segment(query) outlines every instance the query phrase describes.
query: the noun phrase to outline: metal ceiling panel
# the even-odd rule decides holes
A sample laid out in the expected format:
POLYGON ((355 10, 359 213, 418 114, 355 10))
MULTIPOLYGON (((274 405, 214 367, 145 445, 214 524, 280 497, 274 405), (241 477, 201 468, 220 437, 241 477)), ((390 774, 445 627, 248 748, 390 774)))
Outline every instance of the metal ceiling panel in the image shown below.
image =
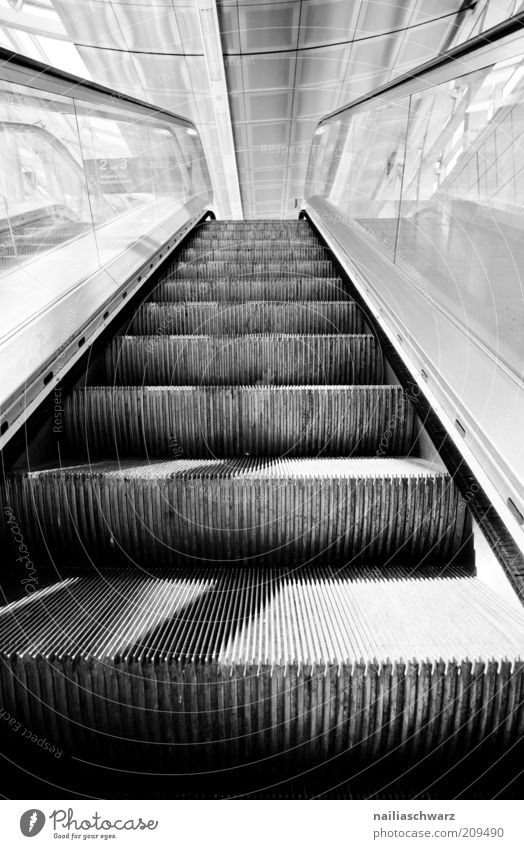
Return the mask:
POLYGON ((229 61, 226 57, 225 65, 226 81, 229 94, 242 93, 244 92, 244 82, 242 69, 242 65, 240 61, 229 61))
POLYGON ((248 148, 247 135, 246 137, 245 125, 234 123, 233 126, 233 132, 235 147, 235 151, 242 150, 246 151, 248 148))
POLYGON ((111 4, 102 0, 60 0, 54 0, 53 4, 61 19, 64 26, 72 41, 84 45, 102 48, 125 49, 126 47, 122 32, 111 4))
POLYGON ((350 80, 352 76, 359 78, 365 77, 368 91, 385 82, 389 75, 392 65, 392 60, 398 47, 398 36, 382 36, 355 44, 354 43, 347 75, 350 80))
POLYGON ((244 57, 244 62, 239 69, 240 77, 244 79, 246 90, 264 90, 293 88, 294 84, 295 65, 296 59, 295 53, 280 55, 253 55, 249 57, 251 61, 247 61, 248 57, 244 57))
POLYGON ((299 47, 321 46, 325 44, 347 40, 352 31, 352 23, 359 8, 359 3, 349 3, 345 0, 307 0, 303 1, 299 43, 299 47))
POLYGON ((434 55, 434 47, 442 44, 449 29, 449 23, 446 19, 439 22, 418 26, 406 36, 403 40, 395 61, 393 72, 395 76, 400 74, 426 61, 434 55))
POLYGON ((244 95, 240 93, 238 94, 229 94, 229 102, 231 117, 233 122, 241 123, 246 121, 244 106, 244 95))
POLYGON ((293 144, 308 142, 306 143, 310 143, 316 126, 317 120, 315 119, 304 119, 302 120, 294 120, 292 126, 292 132, 290 138, 293 144))
POLYGON ((176 7, 175 14, 182 43, 186 54, 199 53, 203 53, 202 39, 197 9, 194 3, 186 4, 184 6, 176 7))
POLYGON ((354 38, 363 38, 402 29, 406 24, 411 11, 415 5, 412 0, 396 0, 392 3, 388 0, 363 0, 354 38))
MULTIPOLYGON (((151 8, 152 7, 160 9, 164 7, 171 7, 176 4, 179 0, 112 0, 114 6, 115 5, 123 6, 134 5, 143 6, 151 8)), ((76 0, 71 0, 71 2, 76 2, 76 0)), ((183 0, 186 4, 188 0, 183 0)))
POLYGON ((273 182, 282 182, 285 178, 285 167, 283 163, 280 168, 268 168, 266 169, 258 168, 253 171, 256 183, 273 182))
POLYGON ((288 145, 280 145, 256 145, 249 152, 250 165, 251 173, 258 169, 264 169, 274 167, 283 167, 287 164, 288 145))
POLYGON ((346 45, 338 47, 328 47, 305 51, 297 56, 297 87, 306 86, 325 86, 328 81, 336 85, 343 79, 350 48, 346 45))
POLYGON ((267 122, 269 123, 245 124, 248 143, 251 149, 260 146, 265 145, 269 146, 286 144, 289 131, 289 122, 267 122))
POLYGON ((441 17, 445 15, 450 15, 457 12, 461 5, 457 0, 419 0, 413 12, 413 15, 410 21, 411 25, 441 17))
POLYGON ((220 26, 223 50, 227 54, 232 53, 237 54, 241 52, 238 13, 238 9, 236 5, 218 6, 218 17, 220 26))
POLYGON ((183 90, 191 91, 192 89, 185 56, 158 55, 135 53, 134 60, 145 88, 159 90, 168 90, 172 88, 178 91, 183 90))
POLYGON ((127 92, 131 89, 138 90, 142 88, 141 81, 131 55, 125 52, 106 50, 96 47, 88 47, 77 45, 78 53, 91 71, 93 78, 98 82, 111 88, 127 92))
POLYGON ((190 84, 190 88, 195 94, 200 93, 209 93, 209 82, 206 69, 204 56, 199 55, 195 56, 186 55, 186 62, 190 84))
POLYGON ((297 48, 300 11, 300 2, 282 2, 278 6, 265 4, 246 6, 240 5, 238 9, 240 32, 241 51, 247 53, 293 49, 297 48))
POLYGON ((153 8, 132 3, 123 6, 117 3, 113 3, 114 12, 124 38, 124 42, 129 50, 169 53, 184 53, 184 47, 175 16, 170 8, 153 8))
POLYGON ((317 117, 320 109, 324 115, 325 114, 335 109, 338 104, 339 87, 335 87, 320 89, 316 88, 303 89, 296 92, 295 114, 297 118, 317 117))
POLYGON ((246 120, 254 122, 272 120, 277 121, 286 120, 290 114, 293 91, 291 89, 285 92, 255 93, 250 92, 245 95, 245 102, 246 120))

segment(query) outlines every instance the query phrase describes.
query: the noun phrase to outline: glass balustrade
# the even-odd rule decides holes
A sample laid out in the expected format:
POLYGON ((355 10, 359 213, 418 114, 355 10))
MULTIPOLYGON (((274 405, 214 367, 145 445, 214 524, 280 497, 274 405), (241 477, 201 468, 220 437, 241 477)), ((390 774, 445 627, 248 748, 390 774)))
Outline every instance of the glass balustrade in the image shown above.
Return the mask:
POLYGON ((408 275, 411 282, 450 314, 517 375, 522 376, 524 360, 524 304, 522 278, 524 270, 524 37, 517 38, 505 51, 503 59, 431 86, 431 76, 421 77, 418 90, 399 97, 396 89, 343 110, 320 124, 314 137, 306 188, 306 199, 327 199, 343 224, 350 230, 368 238, 379 251, 408 275))
MULTIPOLYGON (((150 115, 134 111, 132 105, 117 97, 107 105, 39 90, 0 80, 0 274, 7 274, 23 266, 33 272, 46 284, 34 262, 44 254, 55 251, 55 272, 64 274, 68 246, 74 245, 76 258, 81 257, 82 275, 104 265, 134 244, 146 238, 147 234, 195 198, 210 198, 210 181, 197 131, 188 122, 150 111, 150 115)), ((47 263, 46 271, 49 275, 52 264, 47 263)))

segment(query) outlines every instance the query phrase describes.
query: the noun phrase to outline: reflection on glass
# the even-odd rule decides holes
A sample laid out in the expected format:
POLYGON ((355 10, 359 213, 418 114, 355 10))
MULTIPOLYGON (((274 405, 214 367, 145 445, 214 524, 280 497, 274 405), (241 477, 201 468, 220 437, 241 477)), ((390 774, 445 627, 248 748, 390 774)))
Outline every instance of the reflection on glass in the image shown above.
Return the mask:
POLYGON ((401 194, 405 141, 408 116, 408 101, 404 100, 344 115, 319 129, 315 138, 309 180, 310 188, 314 184, 319 190, 310 192, 323 194, 340 210, 346 223, 373 238, 382 251, 393 260, 401 194))
POLYGON ((396 261, 457 318, 484 341, 519 374, 522 370, 524 349, 522 338, 524 315, 521 274, 524 269, 524 162, 522 158, 524 67, 520 56, 412 96, 402 203, 396 261))
POLYGON ((115 97, 115 105, 99 106, 0 81, 0 274, 35 259, 44 253, 77 240, 85 275, 140 240, 196 196, 209 196, 209 178, 198 134, 185 123, 144 116, 127 110, 115 97))
POLYGON ((77 115, 82 149, 92 207, 96 238, 101 262, 105 263, 135 241, 142 234, 180 208, 191 198, 207 191, 206 173, 198 138, 193 137, 191 129, 184 126, 165 126, 161 120, 137 119, 136 115, 126 115, 123 110, 116 114, 104 109, 94 111, 91 106, 77 102, 77 115))
MULTIPOLYGON (((0 246, 2 258, 2 271, 88 232, 92 227, 89 201, 76 126, 73 103, 66 98, 40 96, 26 88, 5 84, 0 91, 0 192, 2 202, 0 206, 0 246)), ((96 253, 92 242, 91 248, 94 258, 96 253)))
POLYGON ((324 124, 314 140, 306 189, 307 197, 321 196, 330 202, 341 222, 367 236, 410 277, 413 284, 430 295, 520 376, 524 361, 524 301, 521 283, 524 267, 524 39, 515 57, 419 92, 404 99, 374 106, 372 101, 349 109, 324 124))

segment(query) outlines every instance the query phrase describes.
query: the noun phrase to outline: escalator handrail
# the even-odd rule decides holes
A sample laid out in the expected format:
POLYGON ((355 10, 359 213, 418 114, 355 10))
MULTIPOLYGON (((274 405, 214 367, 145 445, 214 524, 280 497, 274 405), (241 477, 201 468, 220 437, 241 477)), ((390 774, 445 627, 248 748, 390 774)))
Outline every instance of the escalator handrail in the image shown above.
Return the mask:
POLYGON ((82 78, 60 69, 50 66, 39 61, 0 47, 0 80, 4 68, 10 66, 27 74, 32 74, 33 78, 26 80, 23 84, 47 91, 46 82, 52 82, 54 92, 68 98, 79 98, 90 101, 95 94, 98 100, 107 105, 126 107, 133 111, 170 122, 181 124, 196 131, 196 126, 191 120, 175 113, 133 97, 124 93, 82 78))
POLYGON ((487 46, 491 46, 496 42, 522 31, 524 36, 524 11, 486 30, 482 33, 461 43, 447 51, 382 85, 323 116, 316 125, 316 129, 333 118, 394 90, 417 78, 423 78, 425 83, 429 82, 427 75, 445 66, 449 65, 474 53, 487 46))

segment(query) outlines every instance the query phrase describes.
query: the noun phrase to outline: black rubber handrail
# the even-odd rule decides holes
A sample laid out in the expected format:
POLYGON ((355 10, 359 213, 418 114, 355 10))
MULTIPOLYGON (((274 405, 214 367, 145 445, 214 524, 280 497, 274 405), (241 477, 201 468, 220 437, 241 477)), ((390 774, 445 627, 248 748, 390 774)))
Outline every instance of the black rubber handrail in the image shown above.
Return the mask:
POLYGON ((60 94, 66 97, 82 97, 89 100, 89 93, 94 93, 106 96, 108 104, 115 106, 115 99, 123 106, 140 107, 140 111, 146 111, 152 116, 168 118, 170 122, 174 120, 196 130, 195 124, 189 119, 152 104, 130 96, 116 90, 82 78, 10 50, 0 47, 0 80, 2 76, 2 67, 6 65, 13 65, 42 77, 43 84, 38 88, 45 90, 45 79, 50 79, 56 82, 68 84, 69 88, 60 94))

